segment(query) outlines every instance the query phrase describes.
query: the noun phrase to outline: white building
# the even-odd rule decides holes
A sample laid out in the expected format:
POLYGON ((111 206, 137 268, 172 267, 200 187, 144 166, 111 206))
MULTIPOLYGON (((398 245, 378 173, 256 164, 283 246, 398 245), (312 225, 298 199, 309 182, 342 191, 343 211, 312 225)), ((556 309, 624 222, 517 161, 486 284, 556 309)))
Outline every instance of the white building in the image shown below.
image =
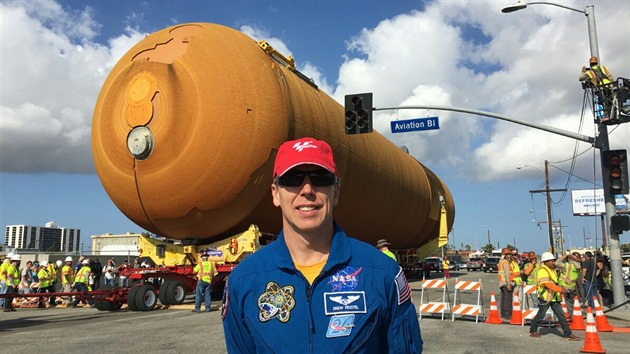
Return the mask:
POLYGON ((139 240, 142 234, 136 233, 127 233, 125 234, 109 234, 95 235, 91 236, 92 240, 92 251, 93 255, 128 256, 132 256, 136 257, 140 255, 139 244, 139 240))
POLYGON ((53 251, 54 252, 80 252, 80 230, 76 229, 60 227, 54 222, 47 222, 44 227, 38 226, 16 225, 7 225, 5 237, 7 246, 18 249, 31 250, 35 250, 45 252, 53 251))

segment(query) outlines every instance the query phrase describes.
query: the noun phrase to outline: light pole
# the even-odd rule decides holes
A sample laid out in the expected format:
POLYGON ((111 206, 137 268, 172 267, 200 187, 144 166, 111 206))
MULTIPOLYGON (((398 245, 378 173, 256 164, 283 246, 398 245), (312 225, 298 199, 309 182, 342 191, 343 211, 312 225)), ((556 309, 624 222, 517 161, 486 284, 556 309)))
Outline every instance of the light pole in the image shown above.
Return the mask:
MULTIPOLYGON (((609 250, 613 290, 613 299, 615 304, 621 304, 626 302, 626 297, 624 288, 619 237, 617 231, 612 228, 611 221, 612 216, 616 215, 615 204, 613 197, 610 193, 604 193, 606 209, 606 221, 610 237, 609 250)), ((584 14, 587 19, 589 42, 591 56, 597 57, 601 61, 599 54, 594 7, 594 5, 587 5, 584 10, 577 9, 555 3, 554 2, 531 2, 529 5, 539 4, 544 5, 549 5, 562 8, 584 14)), ((595 147, 600 149, 600 159, 602 171, 602 179, 606 174, 606 168, 604 164, 604 152, 609 150, 609 142, 607 125, 602 124, 598 124, 598 136, 595 143, 595 147)), ((502 9, 503 14, 525 9, 528 5, 527 1, 518 1, 516 5, 509 6, 502 9)))

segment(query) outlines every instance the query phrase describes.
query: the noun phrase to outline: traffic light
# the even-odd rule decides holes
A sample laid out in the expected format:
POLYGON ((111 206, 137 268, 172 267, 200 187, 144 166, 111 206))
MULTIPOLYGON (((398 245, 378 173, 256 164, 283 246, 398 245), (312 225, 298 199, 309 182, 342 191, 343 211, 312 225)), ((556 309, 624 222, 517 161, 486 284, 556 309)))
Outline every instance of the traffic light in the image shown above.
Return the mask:
POLYGON ((609 191, 610 195, 629 194, 628 181, 627 150, 611 150, 603 152, 605 170, 604 183, 604 187, 609 191))
POLYGON ((372 110, 373 94, 371 93, 360 93, 362 94, 345 95, 345 131, 346 135, 353 134, 358 134, 371 133, 373 129, 372 110))

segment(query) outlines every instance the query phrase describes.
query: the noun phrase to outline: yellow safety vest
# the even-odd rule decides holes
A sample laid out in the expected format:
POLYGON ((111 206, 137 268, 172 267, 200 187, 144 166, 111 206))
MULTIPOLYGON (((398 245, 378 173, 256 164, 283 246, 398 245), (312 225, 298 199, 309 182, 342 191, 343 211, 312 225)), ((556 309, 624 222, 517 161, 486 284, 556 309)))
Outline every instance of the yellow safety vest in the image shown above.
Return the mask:
POLYGON ((558 283, 561 286, 568 289, 574 289, 576 285, 576 280, 578 276, 579 272, 576 268, 571 262, 567 262, 564 272, 560 275, 558 283))
POLYGON ((590 78, 589 79, 593 84, 595 86, 607 85, 611 83, 611 82, 608 78, 609 73, 606 67, 598 65, 591 67, 591 70, 586 71, 586 75, 590 78))
POLYGON ((85 265, 78 271, 75 278, 75 282, 87 284, 87 277, 91 271, 91 268, 87 265, 85 265))
POLYGON ((512 275, 511 275, 514 282, 515 282, 516 286, 518 286, 522 285, 522 279, 520 275, 520 268, 517 261, 512 260, 510 263, 512 275))
POLYGON ((61 277, 62 279, 62 284, 72 284, 73 282, 73 270, 72 266, 68 265, 66 265, 62 267, 61 277))
POLYGON ((7 263, 3 262, 0 266, 0 282, 6 282, 7 272, 7 265, 10 263, 7 263))
POLYGON ((558 277, 556 272, 544 265, 539 269, 537 278, 538 286, 538 297, 543 300, 548 302, 550 301, 557 302, 561 302, 560 293, 551 290, 544 286, 545 283, 553 282, 554 284, 558 284, 558 277))
POLYGON ((44 288, 49 286, 50 284, 50 275, 47 269, 43 267, 38 271, 38 276, 40 284, 40 288, 44 288))
POLYGON ((537 275, 538 271, 540 268, 540 263, 536 263, 534 266, 532 263, 528 263, 528 265, 526 265, 526 270, 530 268, 531 267, 533 267, 532 271, 529 274, 527 280, 527 285, 536 285, 537 283, 537 275))
POLYGON ((209 261, 203 261, 194 267, 194 272, 197 272, 197 279, 206 282, 211 282, 212 278, 212 277, 215 273, 213 263, 209 261))
POLYGON ((7 263, 6 267, 5 268, 6 272, 6 276, 5 281, 7 284, 7 286, 12 286, 17 287, 15 286, 19 285, 20 280, 20 276, 19 271, 16 266, 11 263, 7 263), (12 281, 10 284, 9 281, 9 277, 12 281))

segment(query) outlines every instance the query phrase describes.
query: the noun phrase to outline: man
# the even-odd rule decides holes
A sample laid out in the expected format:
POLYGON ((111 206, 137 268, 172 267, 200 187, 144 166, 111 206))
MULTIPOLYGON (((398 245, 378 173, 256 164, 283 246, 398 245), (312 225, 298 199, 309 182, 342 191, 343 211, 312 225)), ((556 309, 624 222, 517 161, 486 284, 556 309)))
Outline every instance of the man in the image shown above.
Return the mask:
POLYGON ((511 251, 507 248, 502 248, 502 257, 498 265, 498 277, 501 294, 500 305, 500 314, 503 319, 508 321, 511 320, 513 307, 514 276, 511 251))
POLYGON ((127 269, 132 268, 133 268, 128 262, 127 260, 123 260, 122 264, 118 267, 117 271, 119 274, 119 285, 120 287, 124 287, 126 286, 127 274, 127 269))
MULTIPOLYGON (((537 273, 540 268, 540 264, 537 261, 537 256, 535 252, 532 251, 528 253, 529 264, 528 262, 524 267, 523 273, 526 280, 526 284, 532 286, 537 285, 537 273)), ((537 295, 533 293, 530 295, 532 302, 532 307, 537 307, 537 295)))
MULTIPOLYGON (((14 254, 11 258, 10 262, 5 265, 3 272, 6 285, 7 288, 6 293, 9 294, 13 293, 17 293, 18 287, 20 280, 20 274, 19 270, 21 259, 20 255, 14 254)), ((16 311, 12 304, 12 298, 6 298, 4 304, 4 311, 7 312, 16 311)))
POLYGON ((556 257, 551 252, 544 252, 541 257, 541 261, 542 265, 537 274, 538 296, 539 307, 536 315, 530 326, 530 336, 534 338, 541 338, 541 334, 538 331, 538 327, 541 321, 545 318, 549 306, 560 323, 563 333, 563 338, 572 341, 578 341, 580 338, 572 334, 561 306, 561 294, 566 294, 566 290, 558 285, 558 277, 555 268, 556 257))
POLYGON ((599 299, 599 294, 597 282, 597 277, 599 274, 600 269, 597 269, 595 261, 594 261, 592 252, 588 251, 584 253, 584 260, 581 265, 582 283, 584 284, 585 300, 592 309, 595 309, 594 305, 593 296, 597 296, 599 299))
POLYGON ((95 290, 99 289, 100 285, 100 280, 102 276, 103 270, 102 264, 100 262, 98 258, 97 257, 94 261, 93 266, 91 267, 93 274, 94 279, 93 284, 93 290, 95 290))
POLYGON ((519 264, 519 258, 518 251, 514 249, 511 252, 511 263, 513 276, 513 280, 515 285, 515 287, 522 287, 522 283, 521 272, 519 264))
POLYGON ((450 262, 445 256, 442 262, 442 264, 443 274, 445 278, 450 278, 450 262))
POLYGON ((264 247, 239 264, 230 275, 225 291, 222 315, 228 353, 250 353, 259 352, 292 353, 300 351, 371 353, 421 353, 422 340, 416 312, 411 300, 411 293, 402 269, 394 262, 386 261, 374 247, 347 236, 333 218, 333 208, 339 201, 340 184, 331 148, 326 142, 308 138, 283 143, 278 150, 275 162, 271 190, 274 205, 281 209, 283 228, 276 241, 264 247))
POLYGON ((612 75, 606 67, 598 64, 598 57, 592 56, 589 60, 589 68, 582 67, 582 70, 578 81, 584 81, 588 80, 588 87, 593 88, 593 107, 597 123, 604 123, 610 120, 609 114, 612 108, 613 92, 610 84, 613 79, 612 75))
POLYGON ((572 320, 572 316, 574 305, 574 299, 577 294, 577 280, 581 273, 581 256, 578 252, 574 252, 571 254, 566 254, 555 262, 555 267, 560 273, 558 283, 558 285, 567 290, 564 296, 570 320, 572 320))
MULTIPOLYGON (((62 288, 62 292, 67 293, 72 292, 72 285, 74 282, 74 271, 72 265, 73 259, 69 256, 65 258, 65 264, 62 268, 61 272, 62 288)), ((66 295, 63 299, 63 304, 66 306, 70 305, 71 301, 71 297, 66 295)))
POLYGON ((383 253, 397 262, 397 258, 395 254, 388 249, 388 246, 392 244, 385 239, 381 239, 377 241, 376 247, 383 253))
MULTIPOLYGON (((92 272, 89 266, 89 262, 86 258, 82 262, 82 266, 76 274, 75 278, 74 287, 78 293, 82 292, 87 293, 88 291, 88 281, 90 276, 92 272)), ((79 302, 80 296, 77 296, 71 306, 72 308, 76 308, 79 302)), ((88 304, 93 308, 95 306, 90 296, 86 295, 88 304)))
POLYGON ((579 81, 583 81, 588 80, 595 87, 606 85, 609 85, 613 79, 612 75, 606 66, 600 65, 598 63, 598 57, 592 56, 589 60, 589 69, 583 66, 580 74, 579 81))
POLYGON ((28 294, 30 290, 30 287, 33 281, 32 270, 33 261, 27 261, 25 268, 21 271, 21 286, 20 284, 23 294, 28 294))
POLYGON ((107 264, 104 269, 104 276, 105 286, 115 286, 116 269, 112 259, 111 261, 111 259, 107 261, 107 264))
POLYGON ((200 254, 201 260, 193 270, 197 275, 197 279, 195 302, 195 308, 193 312, 199 313, 202 299, 202 295, 204 297, 205 311, 210 313, 211 303, 211 284, 212 278, 218 274, 217 270, 215 268, 213 263, 208 261, 209 254, 202 250, 200 254))
MULTIPOLYGON (((50 270, 49 263, 46 261, 41 261, 38 273, 39 283, 40 281, 39 292, 42 293, 54 293, 53 280, 53 276, 50 270)), ((42 296, 38 308, 46 308, 46 298, 42 296)), ((55 297, 51 296, 49 299, 49 305, 52 307, 56 306, 55 297)))
MULTIPOLYGON (((11 258, 15 255, 11 252, 5 256, 5 258, 0 266, 0 295, 7 293, 8 289, 7 280, 6 282, 8 265, 10 265, 11 261, 11 258)), ((4 298, 0 298, 0 308, 4 308, 5 300, 4 298)))

